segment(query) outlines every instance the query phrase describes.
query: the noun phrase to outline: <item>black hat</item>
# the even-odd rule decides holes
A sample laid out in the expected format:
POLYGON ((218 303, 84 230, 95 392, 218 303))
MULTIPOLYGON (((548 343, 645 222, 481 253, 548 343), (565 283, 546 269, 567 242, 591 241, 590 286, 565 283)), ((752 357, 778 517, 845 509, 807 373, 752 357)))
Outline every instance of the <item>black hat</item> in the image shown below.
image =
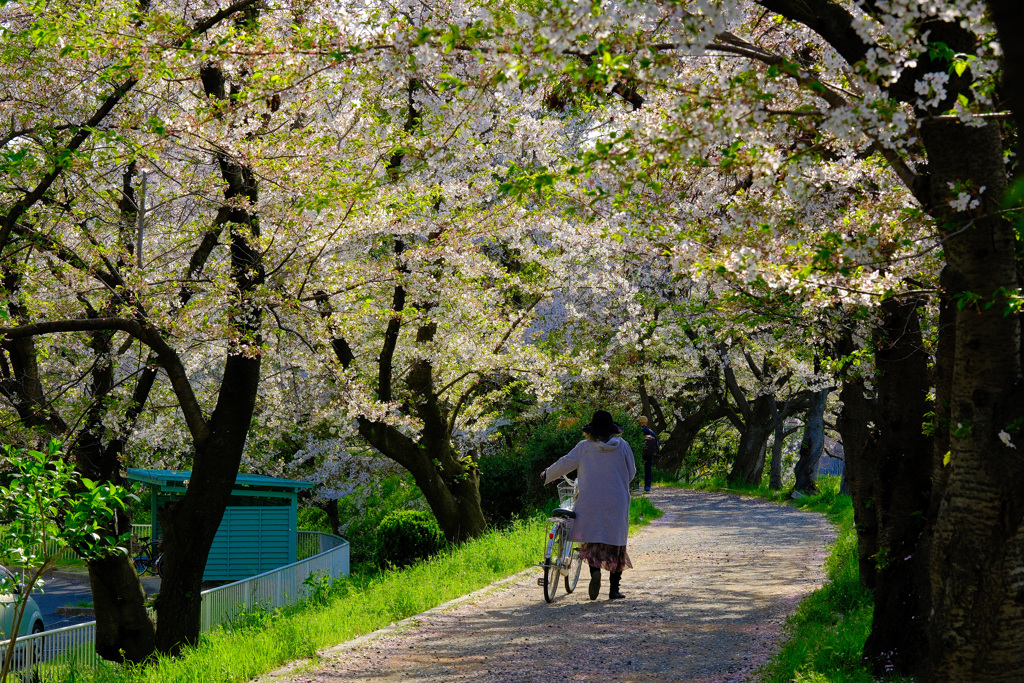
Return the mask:
POLYGON ((602 439, 606 439, 615 434, 621 434, 622 430, 621 426, 614 422, 610 413, 604 410, 597 410, 593 415, 591 422, 583 427, 583 431, 602 439))

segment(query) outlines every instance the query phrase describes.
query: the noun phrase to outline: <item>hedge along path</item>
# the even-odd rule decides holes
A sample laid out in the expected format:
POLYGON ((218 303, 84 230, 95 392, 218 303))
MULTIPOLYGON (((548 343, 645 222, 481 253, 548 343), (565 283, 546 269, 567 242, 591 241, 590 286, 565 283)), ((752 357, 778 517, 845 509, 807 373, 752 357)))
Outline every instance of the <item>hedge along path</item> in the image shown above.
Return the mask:
MULTIPOLYGON (((771 503, 725 494, 656 487, 650 500, 665 513, 630 539, 629 552, 635 568, 623 574, 624 600, 608 601, 606 571, 599 600, 588 600, 586 567, 575 592, 567 596, 562 585, 553 604, 545 604, 537 579, 541 568, 531 568, 486 588, 383 629, 321 652, 320 661, 295 664, 261 678, 259 683, 311 683, 419 681, 740 681, 749 679, 775 649, 783 620, 802 598, 822 583, 826 545, 835 537, 823 516, 771 503)), ((538 538, 538 562, 543 552, 538 538)))

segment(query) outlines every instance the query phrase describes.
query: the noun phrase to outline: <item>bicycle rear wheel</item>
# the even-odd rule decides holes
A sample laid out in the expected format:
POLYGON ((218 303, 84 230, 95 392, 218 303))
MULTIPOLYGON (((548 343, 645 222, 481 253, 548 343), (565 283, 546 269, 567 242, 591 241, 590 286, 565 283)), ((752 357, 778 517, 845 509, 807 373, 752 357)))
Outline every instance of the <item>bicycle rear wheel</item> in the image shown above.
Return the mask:
POLYGON ((135 569, 138 575, 141 576, 145 574, 150 568, 150 558, 144 555, 137 555, 132 558, 135 569))
POLYGON ((571 543, 571 549, 568 555, 567 572, 564 578, 565 590, 567 594, 571 594, 575 589, 581 572, 582 562, 579 552, 579 546, 575 543, 571 543))
POLYGON ((565 527, 557 522, 552 528, 551 537, 549 545, 550 555, 545 557, 544 572, 544 595, 546 602, 551 603, 555 596, 561 575, 563 553, 566 541, 565 527))

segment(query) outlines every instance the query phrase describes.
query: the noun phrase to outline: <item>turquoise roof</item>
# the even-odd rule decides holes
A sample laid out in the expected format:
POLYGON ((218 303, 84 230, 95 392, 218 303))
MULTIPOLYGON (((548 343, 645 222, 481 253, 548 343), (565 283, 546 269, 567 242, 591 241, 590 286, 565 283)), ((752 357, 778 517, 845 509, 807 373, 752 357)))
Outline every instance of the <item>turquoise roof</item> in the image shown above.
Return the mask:
MULTIPOLYGON (((191 477, 191 471, 181 471, 129 468, 126 475, 129 480, 161 487, 172 485, 181 485, 191 477)), ((235 487, 252 487, 279 490, 290 490, 295 491, 312 488, 315 484, 311 482, 271 477, 262 475, 246 474, 239 474, 235 477, 235 487)))

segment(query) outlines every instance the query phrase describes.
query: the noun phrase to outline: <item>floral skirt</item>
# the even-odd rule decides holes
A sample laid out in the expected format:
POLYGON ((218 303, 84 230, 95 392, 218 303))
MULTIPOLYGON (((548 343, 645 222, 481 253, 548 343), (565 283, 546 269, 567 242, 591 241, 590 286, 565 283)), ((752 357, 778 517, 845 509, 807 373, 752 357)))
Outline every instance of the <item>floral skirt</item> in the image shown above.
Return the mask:
POLYGON ((619 546, 600 543, 581 543, 579 552, 582 560, 592 567, 599 567, 614 573, 619 573, 626 568, 632 568, 632 563, 626 551, 626 546, 619 546))

